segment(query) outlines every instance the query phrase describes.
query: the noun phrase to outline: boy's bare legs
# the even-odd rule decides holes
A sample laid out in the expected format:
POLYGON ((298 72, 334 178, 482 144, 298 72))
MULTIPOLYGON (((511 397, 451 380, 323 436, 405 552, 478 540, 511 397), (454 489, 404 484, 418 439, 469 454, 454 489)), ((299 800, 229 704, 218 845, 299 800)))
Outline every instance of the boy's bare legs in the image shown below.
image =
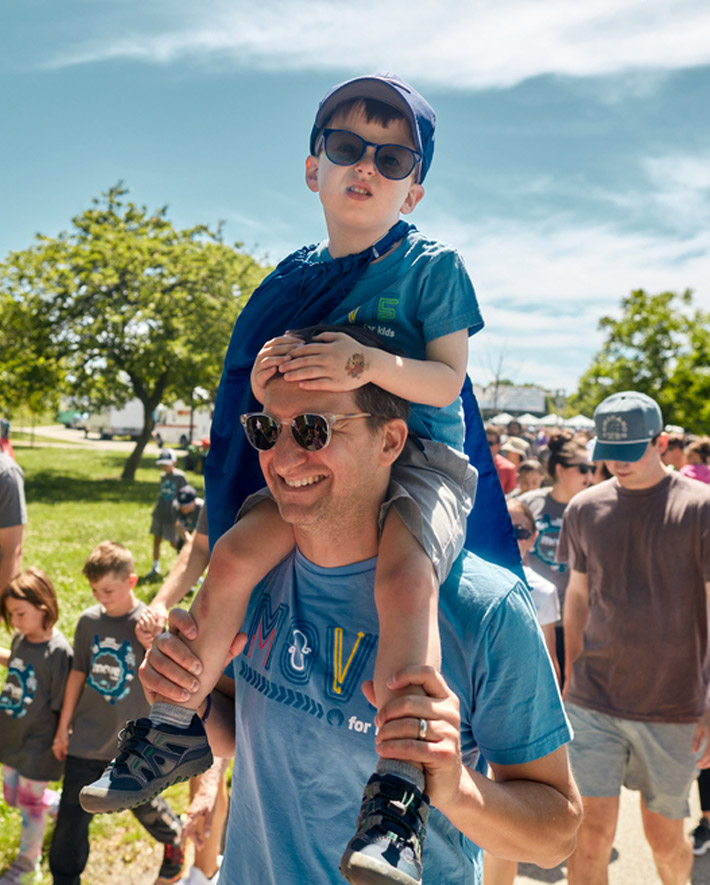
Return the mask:
MULTIPOLYGON (((380 709, 399 694, 426 693, 410 684, 405 691, 392 691, 386 681, 404 667, 426 665, 441 669, 441 647, 438 626, 438 579, 430 559, 395 511, 391 509, 386 519, 379 546, 375 585, 375 599, 379 622, 379 642, 373 683, 377 705, 380 709)), ((393 759, 380 759, 375 773, 366 784, 356 830, 341 859, 340 870, 348 881, 357 885, 387 881, 422 885, 422 849, 429 809, 422 766, 393 759)), ((422 721, 420 734, 411 736, 425 739, 426 722, 422 721)))
MULTIPOLYGON (((200 689, 181 706, 160 696, 156 696, 155 703, 181 707, 192 712, 196 711, 222 675, 230 646, 244 619, 252 590, 261 579, 293 550, 294 540, 291 527, 281 519, 276 504, 268 499, 261 502, 244 515, 214 546, 205 580, 189 610, 198 625, 198 638, 188 642, 193 652, 201 659, 200 689)), ((160 717, 151 712, 152 721, 160 721, 160 717)))
POLYGON ((403 668, 415 665, 428 665, 440 670, 441 664, 441 648, 438 623, 438 580, 430 559, 394 509, 390 509, 385 522, 379 546, 375 583, 375 599, 379 623, 379 640, 373 680, 378 710, 397 695, 425 694, 418 686, 408 686, 405 690, 393 691, 387 685, 387 679, 403 668))

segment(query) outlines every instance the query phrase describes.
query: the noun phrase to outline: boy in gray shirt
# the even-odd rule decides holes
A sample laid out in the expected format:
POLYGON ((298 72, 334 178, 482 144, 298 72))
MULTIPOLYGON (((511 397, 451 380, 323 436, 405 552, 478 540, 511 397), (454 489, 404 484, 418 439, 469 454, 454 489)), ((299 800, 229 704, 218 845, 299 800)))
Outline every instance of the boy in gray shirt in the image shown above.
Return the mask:
MULTIPOLYGON (((83 612, 77 625, 74 641, 74 655, 53 747, 54 754, 65 762, 65 775, 61 800, 50 853, 50 868, 56 885, 78 885, 89 856, 89 825, 93 815, 83 810, 79 803, 80 789, 98 777, 116 752, 116 734, 126 721, 147 715, 149 708, 136 674, 146 651, 136 638, 135 626, 145 605, 132 593, 137 580, 131 554, 124 546, 113 542, 102 542, 88 557, 83 570, 98 604, 83 612)), ((162 798, 156 798, 134 809, 133 814, 156 840, 164 844, 165 851, 158 882, 176 882, 182 873, 184 858, 180 843, 181 825, 179 819, 162 798)))

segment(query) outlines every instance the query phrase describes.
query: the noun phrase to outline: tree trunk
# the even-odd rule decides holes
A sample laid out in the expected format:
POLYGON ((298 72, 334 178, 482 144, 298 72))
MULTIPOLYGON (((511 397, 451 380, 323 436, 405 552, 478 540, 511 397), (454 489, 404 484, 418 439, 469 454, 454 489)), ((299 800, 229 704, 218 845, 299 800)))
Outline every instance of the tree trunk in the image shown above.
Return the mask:
POLYGON ((154 423, 152 416, 152 410, 149 411, 144 402, 144 425, 139 436, 134 449, 129 456, 124 466, 121 476, 121 481, 133 482, 135 479, 135 472, 139 465, 144 450, 148 442, 151 440, 154 423))

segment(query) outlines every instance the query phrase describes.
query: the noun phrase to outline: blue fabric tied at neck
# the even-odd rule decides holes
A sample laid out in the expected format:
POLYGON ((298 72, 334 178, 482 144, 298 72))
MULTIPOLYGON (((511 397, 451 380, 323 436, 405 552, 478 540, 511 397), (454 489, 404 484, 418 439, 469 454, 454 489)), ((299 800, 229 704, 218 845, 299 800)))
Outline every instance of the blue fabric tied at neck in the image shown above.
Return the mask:
MULTIPOLYGON (((214 409, 209 450, 204 469, 210 548, 233 525, 236 515, 246 498, 265 485, 256 452, 247 442, 239 420, 240 414, 262 408, 251 392, 250 374, 255 358, 266 341, 283 334, 288 329, 299 329, 320 323, 334 311, 351 290, 370 262, 387 253, 415 227, 400 220, 377 243, 360 253, 333 259, 314 257, 317 245, 305 246, 285 258, 253 293, 236 321, 228 349, 214 409)), ((476 503, 469 518, 466 547, 502 565, 518 570, 520 563, 517 544, 485 435, 479 410, 468 378, 463 390, 466 437, 464 449, 479 473, 476 503)))

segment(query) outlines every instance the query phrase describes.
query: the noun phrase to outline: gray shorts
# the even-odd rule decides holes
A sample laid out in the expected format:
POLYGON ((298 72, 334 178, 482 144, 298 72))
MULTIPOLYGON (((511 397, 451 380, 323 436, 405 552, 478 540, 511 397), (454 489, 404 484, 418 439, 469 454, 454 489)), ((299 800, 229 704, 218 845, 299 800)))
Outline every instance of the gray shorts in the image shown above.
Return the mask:
POLYGON ((419 542, 434 566, 440 584, 445 580, 455 560, 463 548, 466 531, 466 519, 473 506, 477 482, 477 472, 464 454, 436 441, 409 437, 401 454, 393 466, 387 500, 382 505, 379 517, 380 531, 390 507, 394 508, 410 532, 419 542))
MULTIPOLYGON (((469 462, 466 455, 438 442, 410 437, 392 469, 388 495, 380 510, 378 523, 381 530, 389 508, 393 506, 409 531, 420 543, 434 565, 439 584, 445 580, 465 541, 466 517, 472 508, 477 484, 477 471, 469 462)), ((263 499, 273 497, 265 487, 247 498, 237 515, 237 520, 263 499)))
POLYGON ((163 538, 171 544, 175 545, 178 541, 174 518, 169 521, 163 520, 157 515, 153 513, 150 530, 150 534, 163 538))
POLYGON ((619 718, 567 703, 566 710, 574 731, 574 738, 568 749, 573 772, 582 797, 610 797, 619 795, 621 785, 640 793, 648 810, 670 819, 682 819, 690 815, 688 799, 691 787, 698 774, 692 747, 696 723, 671 723, 639 721, 619 718))

